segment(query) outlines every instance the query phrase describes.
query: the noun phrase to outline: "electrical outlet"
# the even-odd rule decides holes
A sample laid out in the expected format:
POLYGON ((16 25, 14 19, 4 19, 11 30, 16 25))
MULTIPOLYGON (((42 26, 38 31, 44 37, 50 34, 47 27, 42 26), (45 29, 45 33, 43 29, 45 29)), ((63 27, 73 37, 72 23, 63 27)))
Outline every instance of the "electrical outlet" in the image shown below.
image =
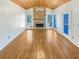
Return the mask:
POLYGON ((8 39, 12 36, 8 35, 8 39))
POLYGON ((73 39, 74 39, 73 35, 72 38, 73 39))

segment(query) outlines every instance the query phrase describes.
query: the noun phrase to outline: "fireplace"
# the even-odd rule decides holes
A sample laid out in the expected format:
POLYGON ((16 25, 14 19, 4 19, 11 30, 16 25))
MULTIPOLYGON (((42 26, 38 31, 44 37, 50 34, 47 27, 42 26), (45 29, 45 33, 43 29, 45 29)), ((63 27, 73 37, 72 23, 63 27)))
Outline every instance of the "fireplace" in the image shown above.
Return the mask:
POLYGON ((45 21, 43 20, 35 20, 34 23, 34 27, 37 28, 44 28, 45 26, 45 21))
POLYGON ((38 23, 40 24, 36 24, 36 27, 44 27, 44 24, 42 23, 38 23))

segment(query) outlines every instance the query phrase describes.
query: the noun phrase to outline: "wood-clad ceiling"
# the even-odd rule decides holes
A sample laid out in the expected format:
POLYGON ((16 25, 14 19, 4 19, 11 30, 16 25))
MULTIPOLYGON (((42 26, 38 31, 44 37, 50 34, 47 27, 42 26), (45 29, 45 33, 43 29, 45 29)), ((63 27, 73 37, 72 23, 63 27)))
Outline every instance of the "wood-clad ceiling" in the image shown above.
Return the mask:
POLYGON ((70 1, 71 0, 10 0, 13 2, 25 9, 27 9, 37 6, 43 6, 48 8, 55 9, 57 7, 70 1))

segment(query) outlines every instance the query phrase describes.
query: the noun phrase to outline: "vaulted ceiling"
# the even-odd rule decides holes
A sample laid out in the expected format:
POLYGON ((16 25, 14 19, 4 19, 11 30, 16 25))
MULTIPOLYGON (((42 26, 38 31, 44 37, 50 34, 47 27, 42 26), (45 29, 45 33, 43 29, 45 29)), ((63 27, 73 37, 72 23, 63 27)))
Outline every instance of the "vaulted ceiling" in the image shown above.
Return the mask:
POLYGON ((10 0, 13 2, 25 9, 27 9, 37 6, 42 6, 53 9, 57 8, 57 7, 70 1, 71 0, 10 0))

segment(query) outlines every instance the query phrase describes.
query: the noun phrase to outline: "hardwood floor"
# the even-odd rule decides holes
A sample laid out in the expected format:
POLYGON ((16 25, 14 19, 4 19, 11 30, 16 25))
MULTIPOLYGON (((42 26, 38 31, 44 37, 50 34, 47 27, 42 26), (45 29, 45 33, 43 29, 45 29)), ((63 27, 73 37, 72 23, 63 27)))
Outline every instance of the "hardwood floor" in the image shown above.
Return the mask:
POLYGON ((78 48, 69 41, 67 41, 69 40, 65 38, 53 30, 27 30, 25 31, 18 37, 13 41, 5 48, 0 52, 0 59, 79 59, 79 48, 78 48))

